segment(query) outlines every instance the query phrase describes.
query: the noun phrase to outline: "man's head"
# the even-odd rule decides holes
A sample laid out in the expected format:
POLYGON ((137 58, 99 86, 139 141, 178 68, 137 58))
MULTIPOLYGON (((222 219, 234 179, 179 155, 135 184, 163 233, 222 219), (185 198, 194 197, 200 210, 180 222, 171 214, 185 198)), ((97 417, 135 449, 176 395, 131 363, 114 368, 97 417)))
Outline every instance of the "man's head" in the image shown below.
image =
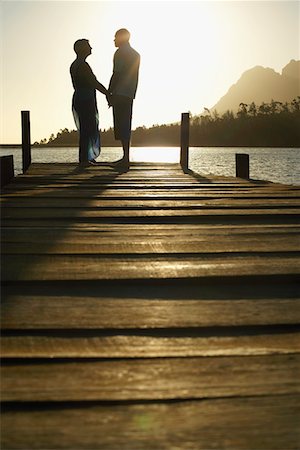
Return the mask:
POLYGON ((87 39, 78 39, 74 44, 74 50, 77 55, 78 56, 82 57, 86 57, 91 54, 91 51, 92 49, 87 39))
POLYGON ((123 28, 124 29, 119 29, 115 34, 115 38, 114 40, 116 48, 121 46, 125 43, 129 42, 130 36, 130 34, 128 30, 123 28))

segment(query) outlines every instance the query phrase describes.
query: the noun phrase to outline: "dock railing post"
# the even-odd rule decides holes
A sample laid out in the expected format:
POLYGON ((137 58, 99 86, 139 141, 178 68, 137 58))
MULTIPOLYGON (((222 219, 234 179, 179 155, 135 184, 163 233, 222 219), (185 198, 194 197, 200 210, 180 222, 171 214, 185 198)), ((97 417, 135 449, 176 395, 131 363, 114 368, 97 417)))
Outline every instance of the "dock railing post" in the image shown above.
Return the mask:
POLYGON ((0 159, 0 163, 1 183, 1 187, 2 187, 9 183, 14 177, 14 164, 13 155, 8 155, 6 156, 1 156, 0 159))
POLYGON ((181 118, 181 145, 180 160, 180 164, 183 171, 184 172, 188 172, 189 158, 189 122, 190 118, 189 113, 182 113, 181 118))
POLYGON ((237 154, 235 155, 236 159, 236 177, 242 178, 245 179, 249 179, 249 155, 247 154, 237 154))
POLYGON ((29 167, 31 163, 31 147, 30 126, 30 112, 28 111, 21 111, 22 127, 22 165, 23 173, 25 173, 29 167))

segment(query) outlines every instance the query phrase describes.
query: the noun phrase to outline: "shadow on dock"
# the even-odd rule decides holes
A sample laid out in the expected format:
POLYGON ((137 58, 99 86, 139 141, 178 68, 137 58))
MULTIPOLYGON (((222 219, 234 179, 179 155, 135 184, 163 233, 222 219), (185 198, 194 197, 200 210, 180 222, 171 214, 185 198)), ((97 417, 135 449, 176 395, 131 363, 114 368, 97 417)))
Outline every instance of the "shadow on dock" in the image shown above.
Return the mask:
POLYGON ((82 170, 67 164, 33 164, 26 175, 18 177, 3 190, 2 201, 2 404, 2 448, 134 449, 165 448, 292 449, 297 447, 299 415, 299 287, 299 188, 232 178, 202 176, 191 171, 185 175, 177 165, 135 163, 127 174, 114 173, 108 166, 93 167, 82 170))

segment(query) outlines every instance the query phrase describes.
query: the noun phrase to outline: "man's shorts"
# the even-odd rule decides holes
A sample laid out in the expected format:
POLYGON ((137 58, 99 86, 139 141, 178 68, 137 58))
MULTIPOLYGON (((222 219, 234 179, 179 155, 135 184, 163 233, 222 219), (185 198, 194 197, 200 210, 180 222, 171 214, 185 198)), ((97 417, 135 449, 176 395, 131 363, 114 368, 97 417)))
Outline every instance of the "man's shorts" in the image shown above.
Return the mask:
POLYGON ((113 108, 114 130, 114 135, 116 140, 130 140, 131 134, 132 113, 132 109, 133 101, 131 98, 124 96, 118 95, 114 95, 113 100, 113 108))

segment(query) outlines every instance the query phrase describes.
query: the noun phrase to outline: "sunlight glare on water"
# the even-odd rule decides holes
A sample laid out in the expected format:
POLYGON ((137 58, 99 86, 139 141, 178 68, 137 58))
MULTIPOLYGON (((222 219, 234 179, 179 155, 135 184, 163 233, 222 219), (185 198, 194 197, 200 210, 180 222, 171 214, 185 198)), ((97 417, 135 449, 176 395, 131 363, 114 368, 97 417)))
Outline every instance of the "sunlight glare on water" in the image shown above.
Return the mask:
POLYGON ((133 147, 131 150, 130 160, 133 162, 156 162, 175 163, 179 163, 179 148, 171 147, 133 147))

